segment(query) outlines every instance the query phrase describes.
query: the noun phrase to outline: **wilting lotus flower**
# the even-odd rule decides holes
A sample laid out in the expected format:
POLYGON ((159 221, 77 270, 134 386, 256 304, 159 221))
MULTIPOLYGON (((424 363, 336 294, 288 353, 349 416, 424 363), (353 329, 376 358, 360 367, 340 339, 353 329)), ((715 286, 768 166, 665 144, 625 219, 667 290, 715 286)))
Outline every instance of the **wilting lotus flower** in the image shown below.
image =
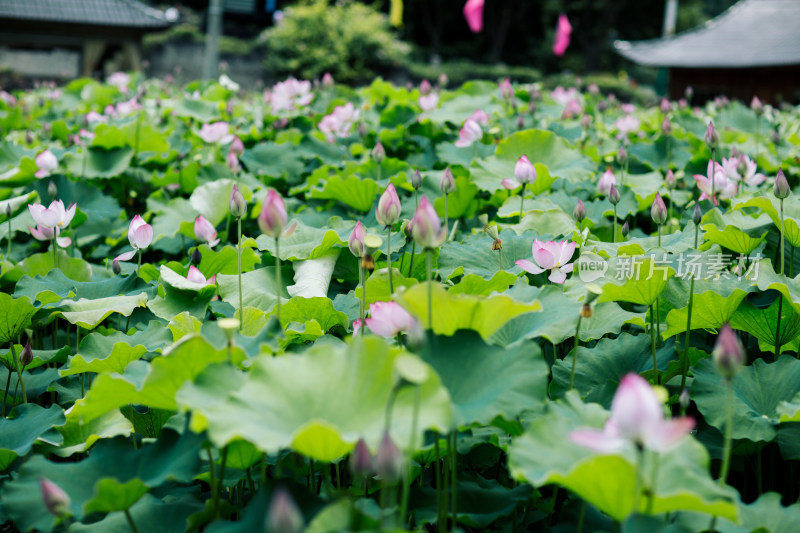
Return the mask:
POLYGON ((28 227, 30 232, 37 240, 44 241, 53 241, 55 235, 57 244, 62 248, 67 248, 71 243, 71 239, 67 237, 58 237, 61 228, 53 228, 37 224, 36 228, 28 227))
POLYGON ((213 144, 214 143, 219 143, 224 144, 232 141, 234 136, 229 133, 229 123, 220 121, 210 124, 204 124, 200 130, 199 135, 205 142, 213 144))
POLYGON ((215 282, 215 275, 208 279, 206 279, 202 272, 193 265, 190 266, 187 274, 186 279, 194 283, 205 286, 208 285, 213 285, 215 282))
POLYGON ((348 102, 346 105, 335 107, 332 113, 322 118, 318 126, 320 130, 324 133, 328 142, 333 143, 336 138, 344 138, 349 136, 352 130, 352 126, 358 119, 359 115, 359 111, 355 109, 352 103, 348 102))
POLYGON ((474 33, 478 33, 482 31, 483 25, 483 16, 484 0, 468 0, 464 6, 463 11, 464 16, 466 19, 470 29, 474 33))
POLYGON ((65 209, 62 200, 55 200, 46 208, 41 204, 28 204, 29 211, 37 226, 41 226, 49 228, 67 228, 75 215, 76 208, 76 204, 72 203, 68 209, 65 209))
POLYGON ((277 112, 284 111, 288 111, 308 105, 313 100, 313 94, 311 91, 311 82, 307 81, 299 81, 293 78, 290 78, 273 86, 268 99, 273 111, 277 112))
POLYGON ((390 226, 398 221, 401 211, 401 204, 395 188, 393 184, 389 185, 380 197, 378 206, 376 210, 376 218, 379 224, 386 226, 390 226))
POLYGON ((570 37, 572 30, 571 24, 570 24, 566 15, 562 14, 558 17, 558 22, 555 37, 553 48, 553 51, 556 56, 563 56, 570 43, 570 37))
POLYGON ((370 330, 377 335, 389 338, 393 337, 400 332, 407 332, 416 326, 416 320, 401 306, 395 302, 375 302, 369 305, 370 317, 366 319, 366 323, 370 330))
POLYGON ((570 436, 572 442, 602 453, 612 453, 620 451, 631 445, 643 447, 658 452, 665 452, 675 448, 696 424, 691 417, 682 417, 669 420, 664 419, 664 410, 662 405, 650 384, 643 378, 636 374, 627 374, 622 379, 612 402, 611 415, 602 431, 588 428, 573 431, 570 436))
POLYGON ((514 171, 515 175, 515 179, 507 178, 501 181, 504 188, 511 190, 515 189, 523 184, 527 185, 535 182, 537 176, 535 168, 525 154, 518 159, 515 165, 514 171))
POLYGON ((481 127, 475 120, 468 118, 460 130, 458 139, 455 143, 455 146, 460 147, 468 147, 481 140, 483 133, 481 127))
POLYGON ((55 170, 58 166, 58 161, 54 154, 48 150, 45 150, 36 156, 35 162, 39 170, 34 174, 36 178, 40 179, 49 176, 53 170, 55 170))
POLYGON ((544 242, 534 238, 532 249, 535 263, 527 260, 519 260, 514 262, 524 270, 533 274, 538 274, 549 270, 550 272, 548 279, 552 282, 562 284, 566 278, 566 274, 573 271, 573 264, 569 262, 575 250, 577 243, 568 241, 562 241, 558 242, 550 241, 544 242))
POLYGON ((446 229, 442 226, 436 211, 425 195, 419 200, 419 205, 414 216, 410 222, 408 228, 415 242, 425 249, 433 249, 439 247, 443 243, 446 238, 446 229))
POLYGON ((608 195, 610 192, 612 186, 616 186, 617 182, 613 173, 610 169, 607 169, 601 177, 598 183, 598 192, 604 195, 608 195))
POLYGON ((128 235, 129 243, 135 249, 122 254, 113 259, 113 261, 128 261, 134 257, 137 251, 145 249, 152 243, 153 237, 153 230, 152 226, 146 223, 140 215, 136 215, 132 220, 129 226, 128 235))
POLYGON ((489 124, 489 120, 490 118, 488 114, 481 109, 477 109, 469 118, 473 120, 483 127, 489 124))
POLYGON ((694 175, 698 187, 702 192, 699 200, 710 199, 714 205, 718 205, 718 199, 729 199, 736 195, 738 189, 736 183, 727 177, 721 165, 709 159, 706 176, 698 175, 694 175), (714 181, 713 186, 714 190, 712 194, 712 175, 714 181))
POLYGON ((200 215, 196 218, 194 225, 195 236, 198 241, 203 241, 207 243, 209 247, 213 247, 221 241, 217 237, 217 232, 214 227, 206 218, 200 215))
POLYGON ((638 131, 640 126, 640 122, 634 115, 628 114, 616 120, 614 124, 620 135, 625 136, 630 133, 638 131))

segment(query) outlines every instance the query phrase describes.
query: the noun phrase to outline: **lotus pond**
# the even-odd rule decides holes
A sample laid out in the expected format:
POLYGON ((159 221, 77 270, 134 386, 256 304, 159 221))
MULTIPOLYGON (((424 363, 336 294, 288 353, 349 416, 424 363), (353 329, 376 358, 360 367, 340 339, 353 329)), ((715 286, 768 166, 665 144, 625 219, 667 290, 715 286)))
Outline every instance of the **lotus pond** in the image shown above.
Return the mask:
POLYGON ((800 117, 796 108, 725 101, 624 103, 592 86, 556 89, 489 82, 399 88, 381 80, 361 89, 288 80, 261 92, 242 91, 229 80, 183 85, 116 74, 105 83, 87 80, 0 95, 0 361, 0 522, 2 531, 140 532, 543 531, 800 531, 800 280, 800 202, 791 189, 800 174, 800 117))

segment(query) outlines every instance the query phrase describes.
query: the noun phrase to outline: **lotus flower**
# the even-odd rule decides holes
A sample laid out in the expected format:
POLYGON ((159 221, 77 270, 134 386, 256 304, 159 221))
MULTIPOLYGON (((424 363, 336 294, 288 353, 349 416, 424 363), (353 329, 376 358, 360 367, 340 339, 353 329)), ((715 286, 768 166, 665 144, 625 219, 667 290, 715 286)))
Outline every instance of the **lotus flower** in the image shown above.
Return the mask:
POLYGON ((88 124, 91 124, 95 122, 104 123, 108 120, 105 116, 94 111, 90 111, 90 112, 86 114, 85 119, 88 124))
POLYGON ((758 186, 766 180, 766 176, 760 173, 756 173, 757 167, 756 163, 750 159, 747 155, 740 153, 727 159, 722 157, 721 167, 727 178, 735 182, 741 181, 750 186, 758 186))
POLYGON ((481 33, 483 26, 483 16, 484 0, 467 0, 467 1, 463 8, 463 13, 471 31, 474 33, 481 33))
POLYGON ((120 116, 124 116, 128 115, 141 108, 140 104, 137 102, 136 98, 132 98, 132 99, 118 103, 115 109, 115 113, 120 116))
POLYGON ((215 275, 208 279, 206 279, 202 272, 193 265, 190 266, 187 274, 186 279, 194 283, 205 286, 208 285, 213 285, 215 282, 215 275))
POLYGON ((571 24, 570 24, 566 15, 562 14, 558 17, 558 22, 555 37, 553 48, 553 51, 556 56, 562 57, 570 43, 570 37, 572 30, 571 24))
POLYGON ((113 261, 129 261, 135 256, 136 252, 145 249, 152 243, 153 237, 153 230, 152 226, 146 223, 140 215, 136 215, 132 220, 129 226, 128 235, 129 243, 135 249, 122 254, 113 259, 113 261))
POLYGON ((353 125, 358 119, 359 115, 359 111, 355 109, 352 103, 348 102, 346 105, 335 107, 332 113, 322 118, 318 126, 320 130, 324 133, 328 142, 333 143, 336 138, 344 138, 350 135, 353 125))
POLYGON ((199 132, 199 136, 206 142, 211 144, 218 143, 225 144, 232 141, 234 137, 233 135, 229 133, 229 123, 220 121, 210 124, 204 124, 199 132))
POLYGON ((718 205, 718 199, 729 199, 736 195, 738 189, 736 183, 727 177, 721 165, 709 159, 706 176, 698 175, 694 175, 698 187, 702 192, 699 200, 710 199, 714 205, 718 205), (714 190, 712 194, 712 175, 714 181, 713 186, 714 190))
POLYGON ((35 177, 40 179, 49 176, 53 170, 55 170, 58 166, 58 161, 54 154, 48 150, 43 151, 35 157, 35 162, 39 170, 34 175, 35 177))
POLYGON ((399 220, 401 209, 400 201, 393 184, 389 185, 380 197, 378 206, 376 210, 376 218, 379 224, 386 226, 390 226, 399 220))
POLYGON ((598 183, 598 192, 604 195, 608 195, 610 192, 612 186, 616 186, 617 182, 613 173, 610 169, 607 169, 601 177, 598 183))
POLYGON ((442 226, 438 216, 432 205, 425 195, 419 200, 419 205, 414 216, 410 222, 408 228, 415 242, 425 249, 433 249, 439 247, 443 243, 446 238, 446 229, 442 226))
POLYGON ((455 142, 455 146, 460 147, 468 147, 477 142, 482 138, 483 132, 480 125, 476 121, 471 118, 468 118, 460 130, 458 140, 455 142))
POLYGON ((532 248, 535 263, 527 260, 519 260, 514 262, 524 270, 533 274, 539 274, 549 270, 550 272, 548 279, 554 283, 563 284, 566 278, 566 274, 573 271, 573 264, 569 262, 575 250, 577 243, 568 241, 563 241, 557 242, 551 241, 543 242, 534 238, 532 248))
POLYGON ((696 424, 691 417, 684 417, 668 420, 664 419, 664 409, 652 387, 645 379, 636 374, 628 374, 623 377, 612 401, 611 414, 603 430, 586 428, 573 431, 570 436, 572 442, 602 453, 614 453, 622 450, 631 445, 641 446, 656 452, 666 452, 678 445, 696 424))
POLYGON ((561 105, 565 105, 572 100, 575 100, 579 98, 579 94, 576 88, 573 87, 565 90, 562 86, 559 86, 550 93, 550 97, 557 103, 561 105))
POLYGON ((479 108, 469 117, 480 125, 485 126, 489 124, 490 116, 485 112, 479 108))
POLYGON ((28 205, 31 216, 38 226, 49 228, 67 228, 75 215, 76 208, 76 204, 72 203, 68 209, 65 209, 62 200, 55 200, 46 208, 41 204, 30 204, 28 205))
POLYGON ((578 99, 571 99, 566 105, 562 113, 561 118, 566 119, 575 117, 583 113, 583 109, 578 99))
POLYGON ((273 111, 277 112, 284 111, 288 111, 308 105, 313 100, 313 94, 311 91, 311 83, 308 81, 299 81, 293 78, 290 78, 274 85, 268 99, 273 111))
POLYGON ((439 102, 439 96, 435 92, 431 92, 420 96, 418 100, 418 105, 419 103, 421 109, 425 112, 431 111, 437 107, 439 102))
POLYGON ((719 372, 727 379, 732 379, 741 369, 744 365, 745 361, 745 350, 732 328, 726 322, 720 331, 712 355, 712 359, 719 372))
POLYGON ((196 218, 194 225, 195 236, 198 241, 203 241, 207 243, 209 247, 213 247, 221 241, 217 237, 217 232, 212 224, 204 217, 201 215, 196 218))
POLYGON ((234 136, 232 142, 230 146, 230 151, 232 151, 237 157, 241 157, 244 152, 244 144, 238 136, 234 136))
POLYGON ((527 185, 535 182, 537 176, 535 168, 526 155, 522 155, 518 160, 515 165, 514 171, 515 175, 515 179, 507 178, 502 181, 502 186, 509 190, 514 189, 524 184, 527 185))
POLYGON ((369 305, 370 317, 365 320, 367 325, 372 332, 377 335, 389 338, 393 337, 400 332, 407 332, 416 327, 416 320, 401 306, 395 302, 375 302, 369 305))
POLYGON ((71 239, 67 237, 58 237, 61 228, 53 228, 37 224, 36 228, 28 227, 30 232, 37 240, 44 241, 52 241, 55 237, 58 245, 62 248, 67 248, 71 243, 71 239))
POLYGON ((110 85, 117 87, 121 91, 127 93, 131 78, 129 74, 122 72, 114 72, 107 78, 106 82, 110 85))
POLYGON ((630 114, 626 114, 626 115, 616 120, 614 124, 620 135, 625 136, 632 132, 638 131, 640 127, 640 121, 634 115, 630 114))

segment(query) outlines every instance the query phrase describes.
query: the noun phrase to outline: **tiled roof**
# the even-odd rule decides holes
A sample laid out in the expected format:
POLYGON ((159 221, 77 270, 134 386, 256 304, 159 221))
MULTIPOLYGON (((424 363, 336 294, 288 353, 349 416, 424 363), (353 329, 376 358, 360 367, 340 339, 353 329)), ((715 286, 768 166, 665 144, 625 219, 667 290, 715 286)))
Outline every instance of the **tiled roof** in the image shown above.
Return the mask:
POLYGON ((637 63, 650 66, 697 68, 727 68, 790 65, 800 64, 800 0, 741 0, 721 15, 699 27, 668 38, 639 41, 616 41, 614 45, 618 53, 637 63))
POLYGON ((69 24, 81 24, 136 28, 161 28, 169 25, 162 12, 151 8, 135 0, 0 0, 0 19, 32 20, 46 22, 59 22, 69 24))

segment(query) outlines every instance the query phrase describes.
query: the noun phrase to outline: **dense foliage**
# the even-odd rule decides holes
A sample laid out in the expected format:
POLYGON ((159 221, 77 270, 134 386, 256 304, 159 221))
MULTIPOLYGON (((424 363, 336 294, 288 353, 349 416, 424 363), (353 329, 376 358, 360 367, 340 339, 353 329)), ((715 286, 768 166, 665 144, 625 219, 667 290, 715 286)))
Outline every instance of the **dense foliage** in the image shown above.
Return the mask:
POLYGON ((718 100, 700 109, 683 100, 646 108, 621 102, 591 86, 543 91, 540 86, 475 81, 452 90, 441 87, 398 88, 379 79, 356 91, 326 78, 318 85, 288 79, 262 94, 240 92, 230 79, 182 86, 118 74, 104 84, 89 80, 0 96, 0 240, 0 362, 3 402, 0 423, 0 524, 10 531, 291 531, 461 530, 692 531, 798 530, 797 432, 800 419, 800 291, 794 274, 800 271, 800 203, 791 189, 799 170, 798 110, 718 100))

